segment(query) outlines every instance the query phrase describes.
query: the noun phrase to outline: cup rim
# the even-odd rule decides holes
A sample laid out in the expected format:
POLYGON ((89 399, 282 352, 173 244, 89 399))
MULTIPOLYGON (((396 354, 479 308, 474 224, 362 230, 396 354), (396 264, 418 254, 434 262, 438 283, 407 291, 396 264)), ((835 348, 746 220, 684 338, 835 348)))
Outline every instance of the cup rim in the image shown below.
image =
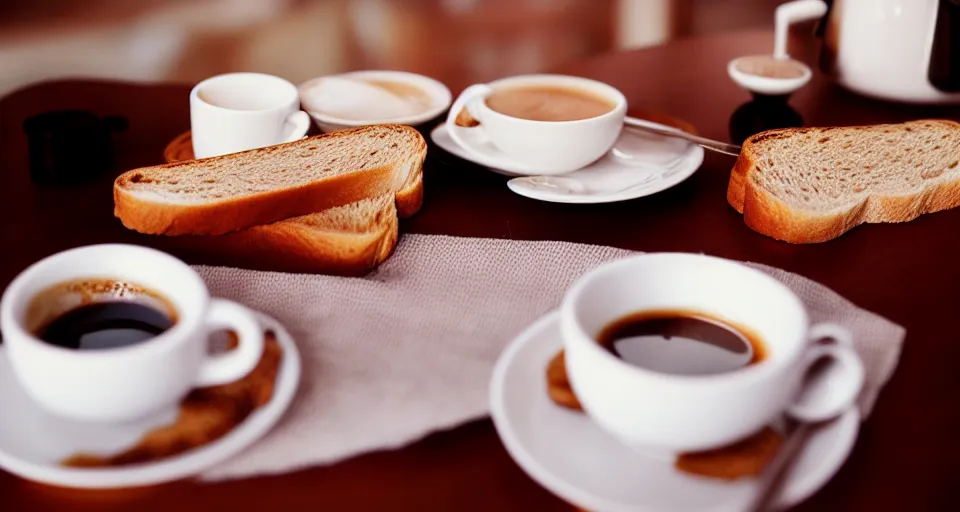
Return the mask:
POLYGON ((191 103, 196 103, 216 111, 232 113, 238 115, 253 115, 285 109, 292 103, 299 107, 299 95, 296 87, 289 81, 281 77, 265 73, 249 72, 232 72, 213 76, 200 81, 191 89, 190 96, 191 103), (251 78, 255 78, 272 80, 285 89, 285 93, 289 96, 285 102, 270 107, 258 109, 236 109, 219 106, 206 101, 199 96, 199 92, 203 87, 220 81, 241 78, 251 78))
MULTIPOLYGON (((39 290, 34 290, 32 295, 26 298, 20 297, 28 292, 23 289, 31 279, 53 265, 60 265, 84 252, 110 250, 131 250, 140 254, 172 260, 188 270, 184 274, 194 287, 202 291, 201 306, 205 310, 210 300, 209 293, 203 280, 183 261, 167 253, 147 247, 130 244, 94 244, 66 250, 48 256, 32 264, 18 274, 8 286, 0 298, 0 331, 14 331, 4 336, 6 344, 23 343, 47 355, 54 356, 66 356, 87 360, 105 360, 148 355, 166 350, 188 338, 187 334, 202 326, 204 319, 200 314, 185 318, 181 315, 173 326, 147 342, 101 350, 79 351, 52 345, 41 340, 24 326, 22 320, 14 315, 14 300, 31 300, 39 290)), ((74 279, 94 276, 78 272, 74 279)))
POLYGON ((672 385, 691 386, 701 386, 705 384, 749 384, 770 376, 796 360, 807 346, 804 332, 800 335, 803 339, 794 346, 780 350, 784 354, 776 359, 769 359, 729 372, 701 375, 685 375, 660 372, 629 364, 603 349, 576 319, 575 311, 579 297, 596 277, 635 264, 638 260, 656 258, 681 258, 691 261, 712 261, 731 266, 762 280, 786 296, 799 316, 800 324, 806 329, 810 328, 809 314, 799 297, 784 284, 765 273, 738 262, 710 255, 675 252, 657 252, 640 254, 623 258, 598 266, 579 277, 564 295, 560 310, 561 330, 564 344, 574 343, 622 371, 672 385), (568 330, 573 330, 572 334, 567 334, 568 330))
POLYGON ((403 71, 380 69, 370 69, 324 75, 310 79, 297 86, 297 90, 302 108, 319 122, 354 127, 376 124, 398 124, 414 126, 428 121, 441 115, 452 103, 452 94, 449 88, 441 82, 429 76, 403 71), (431 106, 422 113, 409 116, 389 118, 379 118, 371 120, 359 120, 342 118, 325 113, 307 100, 304 92, 307 87, 323 79, 332 77, 379 77, 423 87, 431 100, 431 106))
POLYGON ((611 117, 624 115, 628 108, 628 102, 624 94, 617 88, 607 83, 589 78, 571 75, 543 73, 545 74, 531 74, 517 75, 501 78, 485 84, 495 91, 497 87, 516 82, 548 82, 552 80, 573 83, 585 83, 608 91, 612 97, 616 99, 616 103, 611 110, 601 115, 584 119, 561 121, 547 121, 526 119, 508 115, 489 108, 484 97, 477 104, 485 116, 489 115, 513 122, 524 123, 534 126, 572 126, 602 122, 611 117))

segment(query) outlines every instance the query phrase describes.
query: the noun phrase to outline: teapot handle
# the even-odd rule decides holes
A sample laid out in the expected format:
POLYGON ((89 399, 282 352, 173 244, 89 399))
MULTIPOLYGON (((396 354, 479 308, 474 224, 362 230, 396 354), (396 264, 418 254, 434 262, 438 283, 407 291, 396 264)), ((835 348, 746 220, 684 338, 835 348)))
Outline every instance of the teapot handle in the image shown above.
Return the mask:
POLYGON ((787 43, 790 25, 801 22, 823 17, 828 12, 828 4, 823 0, 795 0, 778 6, 775 15, 775 36, 774 59, 785 59, 789 57, 787 50, 787 43))
POLYGON ((960 93, 960 60, 957 55, 960 50, 960 1, 954 0, 940 0, 935 25, 928 69, 928 80, 932 86, 943 93, 953 94, 960 93))
POLYGON ((827 5, 827 11, 821 19, 816 28, 815 33, 815 37, 822 39, 825 36, 828 24, 828 21, 834 8, 835 0, 824 0, 827 5))

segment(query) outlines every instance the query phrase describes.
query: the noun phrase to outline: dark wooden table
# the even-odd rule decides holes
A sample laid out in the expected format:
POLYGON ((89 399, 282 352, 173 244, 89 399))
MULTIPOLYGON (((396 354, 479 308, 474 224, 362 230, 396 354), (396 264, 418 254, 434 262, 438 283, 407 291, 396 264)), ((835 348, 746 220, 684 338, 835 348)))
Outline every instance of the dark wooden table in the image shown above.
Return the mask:
MULTIPOLYGON (((852 455, 836 477, 799 510, 960 510, 960 496, 955 489, 960 475, 960 342, 953 323, 960 311, 960 210, 931 214, 906 224, 861 226, 838 239, 823 244, 796 246, 780 243, 752 232, 724 199, 732 158, 710 153, 696 175, 675 188, 647 198, 607 205, 559 205, 534 201, 509 193, 504 179, 431 149, 425 176, 426 196, 423 211, 402 225, 402 231, 481 237, 565 240, 651 251, 688 251, 761 262, 794 271, 828 285, 856 303, 904 325, 909 333, 899 368, 864 426, 852 455)), ((276 476, 213 484, 182 482, 146 489, 104 492, 65 490, 29 483, 0 471, 0 510, 200 510, 297 509, 360 510, 570 510, 523 474, 504 451, 489 421, 479 421, 426 439, 401 450, 364 455, 339 464, 276 476)), ((20 125, 27 116, 53 109, 78 108, 129 117, 130 131, 116 136, 116 172, 160 162, 165 143, 188 127, 187 86, 68 81, 37 85, 0 100, 0 287, 34 260, 73 246, 107 241, 158 244, 157 240, 127 232, 112 215, 111 176, 85 186, 69 189, 34 187, 28 179, 26 144, 20 125)), ((727 139, 729 115, 749 98, 726 78, 725 65, 729 58, 770 48, 772 34, 757 32, 686 40, 649 50, 611 55, 572 65, 560 71, 601 79, 623 90, 633 106, 667 112, 689 120, 706 136, 727 139)), ((843 125, 938 117, 960 119, 960 108, 895 106, 860 98, 817 79, 792 100, 809 125, 843 125)))

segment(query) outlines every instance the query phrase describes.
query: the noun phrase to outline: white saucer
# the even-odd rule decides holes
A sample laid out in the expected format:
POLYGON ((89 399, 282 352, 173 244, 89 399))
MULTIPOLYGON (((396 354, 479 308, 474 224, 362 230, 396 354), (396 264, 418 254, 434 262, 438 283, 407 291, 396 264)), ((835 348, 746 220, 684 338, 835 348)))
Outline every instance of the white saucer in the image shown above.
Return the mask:
POLYGON ((451 139, 446 124, 440 124, 431 133, 432 139, 439 147, 456 156, 488 168, 494 172, 516 178, 508 182, 508 187, 517 194, 544 201, 564 203, 602 203, 628 200, 650 195, 677 185, 693 174, 702 164, 705 152, 701 147, 680 139, 665 137, 635 130, 624 130, 611 152, 596 162, 580 170, 557 176, 533 176, 521 165, 514 162, 482 137, 482 132, 464 129, 470 136, 463 136, 485 157, 480 159, 467 152, 451 139))
MULTIPOLYGON (((756 479, 747 479, 731 483, 680 473, 667 461, 645 457, 627 448, 598 428, 584 414, 558 407, 548 398, 544 373, 548 362, 562 346, 558 312, 552 312, 540 319, 519 335, 501 355, 494 370, 490 390, 491 415, 502 442, 519 466, 544 487, 574 505, 593 512, 650 511, 739 511, 756 490, 756 479)), ((815 432, 805 446, 783 487, 780 501, 783 506, 792 506, 807 498, 827 483, 845 461, 856 440, 860 418, 859 411, 852 409, 836 420, 815 432)))
MULTIPOLYGON (((108 454, 121 451, 136 443, 149 427, 142 425, 112 425, 80 423, 50 415, 34 404, 15 380, 4 347, 0 345, 0 461, 0 468, 29 480, 60 486, 80 488, 113 488, 156 484, 191 476, 217 464, 242 451, 263 436, 279 419, 292 401, 300 379, 301 362, 295 343, 287 330, 274 319, 260 313, 260 319, 265 328, 274 331, 283 354, 271 401, 254 411, 245 421, 219 440, 182 454, 156 462, 115 468, 70 468, 59 465, 61 461, 79 452, 88 452, 108 454)), ((171 411, 170 420, 176 415, 171 411)))

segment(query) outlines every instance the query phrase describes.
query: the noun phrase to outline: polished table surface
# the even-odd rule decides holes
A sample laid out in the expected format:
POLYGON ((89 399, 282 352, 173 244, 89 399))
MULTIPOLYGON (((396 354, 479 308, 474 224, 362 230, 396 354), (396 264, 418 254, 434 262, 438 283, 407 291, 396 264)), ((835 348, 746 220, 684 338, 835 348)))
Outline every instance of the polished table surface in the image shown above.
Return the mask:
MULTIPOLYGON (((562 205, 539 202, 509 193, 503 178, 431 149, 425 172, 425 202, 421 212, 400 227, 405 232, 538 240, 564 240, 650 251, 700 252, 781 267, 824 283, 859 305, 905 326, 908 332, 900 365, 863 428, 852 454, 834 480, 797 510, 960 510, 960 362, 960 342, 954 322, 960 311, 960 209, 927 215, 909 223, 862 226, 828 243, 798 246, 781 243, 752 232, 724 199, 732 157, 709 153, 701 170, 681 185, 650 197, 608 205, 562 205)), ((29 483, 0 471, 1 510, 193 510, 302 509, 320 507, 332 510, 571 510, 531 480, 510 460, 487 419, 434 435, 403 449, 362 455, 339 464, 280 475, 213 484, 179 482, 147 489, 93 492, 60 489, 29 483)), ((33 261, 63 249, 97 242, 161 243, 125 230, 112 215, 111 176, 75 189, 36 187, 28 179, 26 142, 20 126, 26 117, 51 109, 77 108, 128 117, 130 130, 115 136, 116 171, 159 163, 166 143, 189 126, 187 86, 68 81, 36 85, 0 100, 0 287, 33 261)), ((633 107, 669 113, 691 121, 702 135, 727 140, 729 115, 749 97, 729 81, 724 68, 728 59, 769 48, 773 37, 764 31, 684 40, 653 49, 609 55, 567 66, 559 71, 601 79, 623 90, 633 107)), ((845 125, 937 117, 960 119, 960 108, 894 105, 857 97, 818 78, 791 100, 808 125, 845 125)))

